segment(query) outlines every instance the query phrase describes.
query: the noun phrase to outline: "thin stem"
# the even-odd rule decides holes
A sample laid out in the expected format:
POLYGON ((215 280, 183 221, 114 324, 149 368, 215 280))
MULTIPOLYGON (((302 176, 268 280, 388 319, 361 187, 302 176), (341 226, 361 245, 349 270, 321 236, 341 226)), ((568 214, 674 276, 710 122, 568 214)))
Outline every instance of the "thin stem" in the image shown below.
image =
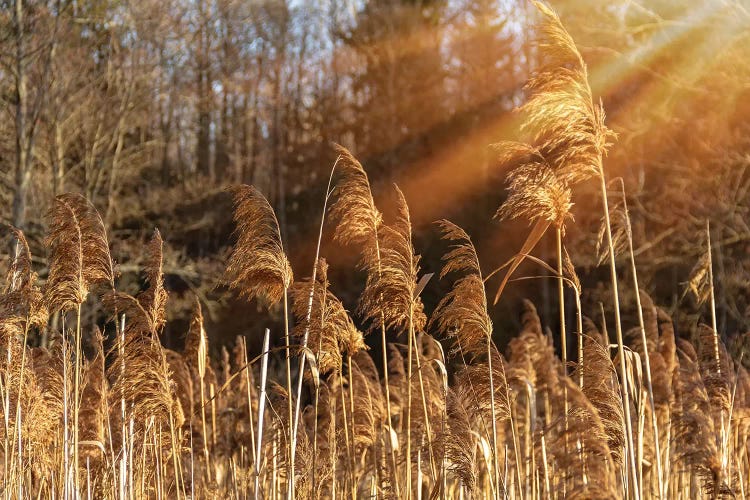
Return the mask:
POLYGON ((256 439, 253 419, 251 385, 251 367, 248 359, 246 338, 243 336, 241 339, 242 353, 244 366, 247 404, 248 410, 248 415, 250 427, 251 449, 253 463, 255 463, 256 455, 256 439))
MULTIPOLYGON (((352 450, 353 446, 351 439, 353 439, 353 435, 350 440, 349 427, 346 405, 346 398, 343 390, 343 386, 339 377, 339 385, 341 396, 342 422, 343 420, 346 449, 349 466, 350 487, 353 492, 354 478, 354 455, 352 450)), ((356 499, 356 494, 351 497, 356 499)))
MULTIPOLYGON (((717 376, 721 378, 720 341, 717 326, 715 293, 714 286, 712 252, 711 246, 710 225, 710 221, 706 220, 707 249, 708 257, 708 271, 712 327, 714 353, 716 366, 717 376)), ((720 410, 720 436, 722 447, 722 468, 725 468, 728 460, 728 432, 725 411, 722 407, 720 410)))
POLYGON ((721 376, 721 371, 718 334, 716 312, 716 306, 713 276, 713 270, 712 255, 710 231, 710 223, 707 219, 706 224, 707 247, 708 263, 709 282, 710 302, 710 307, 712 326, 714 337, 714 352, 716 364, 717 374, 721 376))
POLYGON ((263 431, 264 416, 266 397, 266 387, 268 367, 270 329, 265 329, 262 351, 260 395, 258 406, 258 426, 255 459, 255 480, 254 499, 258 500, 260 486, 259 481, 263 431))
POLYGON ((583 376, 584 359, 583 340, 583 320, 581 302, 580 291, 576 290, 575 296, 577 319, 577 327, 578 349, 578 363, 580 367, 579 371, 579 387, 583 388, 584 383, 583 376))
POLYGON ((417 341, 414 329, 412 328, 413 341, 415 349, 414 352, 421 398, 424 415, 425 429, 426 436, 427 436, 430 459, 431 470, 433 477, 437 477, 437 467, 434 460, 434 456, 432 444, 432 437, 430 419, 427 407, 426 395, 425 391, 420 358, 419 349, 417 349, 417 341))
POLYGON ((200 403, 201 411, 202 434, 203 448, 206 471, 206 480, 210 481, 210 458, 207 439, 207 430, 205 408, 205 390, 203 377, 199 377, 201 404, 200 403))
MULTIPOLYGON (((560 330, 561 348, 563 371, 564 375, 567 376, 568 367, 567 362, 567 340, 565 318, 564 282, 563 275, 562 240, 562 229, 558 226, 556 229, 556 243, 558 282, 559 319, 560 323, 560 330)), ((567 413, 567 400, 566 402, 566 415, 567 413)))
POLYGON ((637 274, 637 270, 633 248, 633 243, 631 225, 624 186, 624 183, 620 177, 622 192, 623 207, 626 224, 626 231, 633 283, 635 291, 636 305, 643 347, 647 389, 649 398, 649 403, 651 410, 651 421, 654 434, 655 457, 659 487, 658 488, 658 499, 667 493, 662 489, 662 483, 663 473, 662 469, 658 423, 655 408, 650 361, 650 357, 646 335, 645 326, 640 295, 640 289, 637 274))
POLYGON ((356 452, 355 447, 354 414, 354 402, 353 379, 353 367, 351 354, 347 352, 348 374, 349 381, 348 386, 350 408, 350 417, 351 439, 352 455, 351 453, 352 465, 351 475, 352 477, 351 488, 352 498, 357 498, 357 488, 356 465, 354 461, 354 456, 356 452))
MULTIPOLYGON (((22 437, 22 417, 21 413, 22 401, 21 397, 24 385, 24 377, 26 358, 26 347, 28 339, 29 325, 29 318, 27 317, 25 322, 23 342, 21 346, 22 355, 21 360, 19 376, 19 381, 17 395, 17 412, 16 427, 18 436, 18 465, 23 471, 22 437)), ((18 491, 18 498, 23 498, 23 478, 22 474, 19 474, 18 491)))
MULTIPOLYGON (((383 359, 383 371, 386 401, 386 405, 388 428, 387 440, 391 458, 392 476, 397 497, 400 497, 400 487, 398 479, 398 471, 395 447, 393 446, 390 433, 394 432, 393 428, 390 396, 389 371, 388 366, 387 341, 385 317, 381 310, 380 315, 381 343, 383 359)), ((380 278, 382 268, 381 259, 381 253, 377 229, 374 235, 378 272, 380 278)))
MULTIPOLYGON (((492 344, 492 340, 488 336, 487 341, 487 347, 488 365, 490 388, 490 396, 492 428, 492 442, 493 446, 492 450, 493 458, 493 464, 495 480, 495 484, 499 484, 500 479, 499 474, 499 464, 497 454, 497 430, 496 415, 495 392, 494 379, 492 365, 492 354, 491 350, 492 344)), ((493 497, 495 495, 493 489, 493 497)))
MULTIPOLYGON (((567 377, 568 368, 567 365, 567 344, 565 322, 564 280, 563 271, 562 248, 562 230, 559 225, 556 229, 556 252, 557 258, 558 290, 559 313, 562 363, 563 377, 567 377)), ((565 452, 568 453, 568 432, 569 424, 568 419, 569 407, 567 391, 567 385, 563 385, 564 407, 564 416, 563 414, 565 432, 564 445, 565 452)))
MULTIPOLYGON (((334 164, 330 174, 325 196, 318 236, 311 280, 310 292, 309 292, 305 326, 302 343, 303 348, 307 347, 309 335, 309 330, 310 318, 312 313, 314 293, 317 274, 318 263, 322 241, 323 231, 327 207, 331 192, 331 187, 335 170, 338 163, 341 157, 339 156, 334 164)), ((300 356, 299 368, 293 424, 291 452, 291 461, 293 464, 296 453, 296 439, 299 423, 301 404, 301 397, 304 375, 306 356, 300 356)))
POLYGON ((633 494, 635 498, 640 498, 637 474, 634 462, 633 436, 627 373, 624 349, 616 268, 615 253, 612 235, 606 184, 602 163, 598 165, 601 192, 605 222, 605 231, 609 252, 610 276, 614 302, 615 326, 618 348, 619 365, 623 397, 623 406, 625 422, 627 452, 630 456, 633 494))
POLYGON ((170 436, 172 447, 173 465, 175 468, 175 481, 180 483, 176 485, 176 491, 177 499, 180 500, 180 493, 185 494, 184 489, 184 481, 181 463, 180 443, 175 432, 175 428, 174 415, 172 409, 170 408, 169 416, 170 420, 170 436))
POLYGON ((287 399, 289 430, 289 444, 288 442, 290 460, 288 466, 287 499, 294 500, 295 468, 295 461, 294 444, 296 440, 295 431, 293 427, 293 414, 294 410, 292 400, 291 354, 290 345, 290 338, 288 298, 288 289, 285 285, 283 296, 284 332, 285 350, 285 361, 287 388, 289 396, 287 399))
POLYGON ((74 426, 73 434, 74 474, 74 480, 76 495, 77 497, 80 492, 79 465, 79 418, 81 366, 82 362, 81 335, 81 304, 78 304, 77 310, 75 344, 75 363, 74 398, 73 402, 74 426))
MULTIPOLYGON (((313 457, 318 457, 318 427, 319 410, 318 410, 320 391, 320 383, 315 383, 314 408, 314 413, 313 444, 313 457)), ((314 463, 311 472, 311 485, 313 498, 317 498, 317 478, 316 473, 317 467, 317 463, 314 463)))
MULTIPOLYGON (((127 426, 127 406, 123 391, 121 388, 121 436, 122 442, 121 459, 120 482, 120 493, 122 498, 125 498, 127 491, 128 463, 128 450, 127 443, 128 439, 127 426)), ((125 347, 125 324, 126 318, 124 313, 121 318, 120 338, 118 345, 118 354, 120 362, 120 377, 124 378, 126 370, 125 347)))
POLYGON ((412 336, 413 325, 411 314, 409 317, 408 334, 407 377, 407 397, 406 420, 406 451, 405 455, 406 475, 406 480, 405 484, 407 489, 406 496, 406 500, 410 500, 412 495, 411 472, 411 423, 412 389, 411 379, 412 377, 412 363, 413 335, 412 336))

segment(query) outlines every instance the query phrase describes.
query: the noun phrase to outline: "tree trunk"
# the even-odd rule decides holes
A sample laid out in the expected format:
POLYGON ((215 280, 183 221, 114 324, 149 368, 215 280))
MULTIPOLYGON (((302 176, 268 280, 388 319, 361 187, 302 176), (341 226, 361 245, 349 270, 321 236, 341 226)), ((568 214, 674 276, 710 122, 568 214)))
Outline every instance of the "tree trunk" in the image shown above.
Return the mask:
POLYGON ((206 15, 204 8, 204 0, 198 0, 199 17, 201 25, 198 36, 197 73, 197 85, 198 129, 196 151, 197 171, 211 178, 210 132, 211 120, 211 97, 210 71, 208 62, 209 40, 206 15))
POLYGON ((12 222, 16 227, 24 229, 28 187, 30 179, 29 164, 27 152, 27 132, 26 128, 27 106, 27 77, 25 69, 24 26, 23 7, 22 0, 16 0, 14 12, 14 22, 16 45, 15 61, 16 65, 16 114, 15 118, 16 132, 15 142, 16 158, 15 166, 12 222))

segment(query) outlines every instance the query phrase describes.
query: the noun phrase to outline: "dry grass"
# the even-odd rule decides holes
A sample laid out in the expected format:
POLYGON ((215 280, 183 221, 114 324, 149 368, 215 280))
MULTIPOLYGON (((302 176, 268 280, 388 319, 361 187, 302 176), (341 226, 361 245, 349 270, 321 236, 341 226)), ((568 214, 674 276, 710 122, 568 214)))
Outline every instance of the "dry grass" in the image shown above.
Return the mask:
MULTIPOLYGON (((440 278, 456 280, 428 320, 420 296, 420 260, 413 245, 409 208, 398 187, 395 220, 383 222, 362 165, 341 146, 332 177, 334 202, 328 207, 339 240, 357 250, 368 278, 354 319, 331 290, 325 259, 317 258, 309 280, 294 281, 276 216, 264 196, 250 185, 233 188, 237 242, 227 270, 227 284, 245 298, 284 303, 286 381, 268 380, 268 332, 261 357, 249 359, 243 338, 219 360, 211 359, 200 303, 196 304, 183 352, 168 351, 160 342, 168 296, 161 276, 162 240, 157 230, 147 248, 146 289, 135 297, 118 291, 107 236, 96 209, 78 195, 59 196, 49 216, 49 277, 40 288, 23 232, 11 227, 16 246, 0 301, 0 483, 6 498, 473 498, 745 498, 750 483, 750 377, 740 361, 731 358, 715 325, 697 327, 693 343, 676 336, 670 316, 639 290, 627 209, 609 215, 603 158, 609 137, 601 107, 593 103, 583 60, 553 11, 538 3, 543 19, 541 49, 549 56, 529 84, 531 98, 524 108, 530 144, 500 143, 501 158, 518 166, 510 175, 508 202, 497 211, 501 217, 522 217, 535 224, 526 243, 506 271, 500 290, 526 257, 552 272, 564 307, 564 285, 575 290, 578 355, 574 363, 556 357, 552 339, 531 303, 525 300, 520 313, 521 330, 502 355, 494 344, 483 266, 467 232, 446 220, 438 224, 448 243, 440 278), (581 286, 562 244, 575 183, 591 177, 601 180, 604 216, 601 238, 611 267, 616 343, 580 310, 581 286), (81 332, 81 309, 95 290, 112 319, 93 332, 81 332), (622 335, 617 289, 632 287, 638 298, 637 329, 622 335), (558 248, 556 267, 528 255, 550 226, 556 229, 558 248), (368 353, 362 331, 378 330, 385 357, 378 368, 368 353), (616 255, 628 249, 634 282, 617 281, 616 255), (29 333, 48 329, 46 347, 29 346, 29 333), (310 399, 292 391, 295 381, 310 386, 310 399), (60 331, 53 331, 48 312, 61 314, 60 331), (300 373, 291 373, 291 358, 305 358, 300 373), (355 319, 360 319, 371 328, 359 329, 355 319)), ((713 310, 711 243, 689 280, 689 288, 713 310)))

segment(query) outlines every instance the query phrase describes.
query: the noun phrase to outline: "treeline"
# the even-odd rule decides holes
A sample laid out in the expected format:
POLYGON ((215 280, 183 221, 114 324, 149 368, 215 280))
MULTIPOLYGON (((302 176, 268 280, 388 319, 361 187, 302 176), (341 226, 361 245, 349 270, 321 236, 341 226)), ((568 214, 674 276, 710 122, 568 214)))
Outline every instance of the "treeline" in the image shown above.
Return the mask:
POLYGON ((309 2, 212 0, 152 2, 25 1, 10 2, 2 17, 3 107, 11 119, 4 124, 4 167, 15 172, 6 188, 14 194, 11 221, 19 227, 37 219, 49 196, 77 189, 105 210, 105 222, 114 225, 131 215, 124 201, 133 190, 188 185, 197 178, 212 185, 251 181, 265 191, 284 214, 289 200, 330 167, 330 141, 347 142, 391 174, 403 158, 414 158, 426 151, 425 139, 459 116, 481 110, 507 111, 519 102, 526 64, 523 46, 515 33, 526 22, 524 5, 473 2, 454 6, 444 2, 309 2))

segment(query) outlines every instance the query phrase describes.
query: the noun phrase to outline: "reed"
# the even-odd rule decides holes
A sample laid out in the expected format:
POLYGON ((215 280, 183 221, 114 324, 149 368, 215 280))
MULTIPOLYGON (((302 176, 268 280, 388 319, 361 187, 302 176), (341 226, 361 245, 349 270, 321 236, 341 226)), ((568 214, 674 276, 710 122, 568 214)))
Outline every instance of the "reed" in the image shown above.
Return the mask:
POLYGON ((705 248, 686 282, 696 301, 678 304, 694 314, 702 308, 708 323, 677 333, 672 316, 641 289, 624 189, 619 204, 610 204, 604 161, 611 135, 590 90, 586 66, 570 35, 547 4, 534 2, 541 15, 539 49, 543 61, 528 81, 528 100, 522 108, 525 142, 500 142, 493 147, 509 169, 507 198, 496 212, 497 218, 528 220, 531 229, 520 249, 500 271, 484 273, 480 252, 465 229, 445 220, 437 222, 445 253, 438 273, 447 289, 431 312, 420 296, 440 263, 421 260, 405 195, 396 186, 394 216, 385 220, 375 204, 368 176, 359 161, 341 145, 328 184, 309 278, 295 281, 276 215, 264 195, 252 186, 232 187, 236 239, 223 280, 229 291, 283 316, 284 331, 263 330, 261 353, 249 353, 247 339, 239 336, 234 348, 218 345, 197 298, 181 352, 168 349, 161 343, 169 304, 162 263, 165 243, 157 230, 144 246, 141 290, 120 290, 104 224, 94 206, 79 195, 62 195, 52 202, 48 220, 46 281, 22 231, 11 227, 7 275, 0 294, 0 479, 3 498, 228 498, 447 498, 454 499, 653 498, 744 498, 750 485, 750 376, 717 323, 715 287, 722 285, 708 223, 705 227, 705 248), (607 262, 615 342, 609 340, 604 304, 588 312, 586 294, 569 254, 574 240, 566 236, 579 184, 592 179, 602 199, 601 263, 607 262), (544 269, 545 276, 516 276, 520 279, 554 279, 560 317, 541 317, 533 303, 524 299, 519 308, 519 332, 495 331, 486 282, 498 272, 504 272, 494 300, 501 299, 524 261, 544 269), (359 298, 340 294, 322 245, 331 229, 335 239, 357 252, 365 278, 359 298), (566 285, 575 291, 577 350, 567 350, 566 285), (550 264, 532 253, 546 234, 556 242, 550 264), (619 289, 635 292, 633 314, 620 305, 619 289), (617 271, 626 255, 632 280, 620 280, 617 271), (376 366, 369 347, 383 350, 383 364, 376 366), (299 362, 298 379, 292 380, 291 361, 299 362), (502 353, 492 338, 509 340, 502 353), (380 332, 370 347, 366 333, 380 332), (623 334, 623 324, 638 325, 623 334))

